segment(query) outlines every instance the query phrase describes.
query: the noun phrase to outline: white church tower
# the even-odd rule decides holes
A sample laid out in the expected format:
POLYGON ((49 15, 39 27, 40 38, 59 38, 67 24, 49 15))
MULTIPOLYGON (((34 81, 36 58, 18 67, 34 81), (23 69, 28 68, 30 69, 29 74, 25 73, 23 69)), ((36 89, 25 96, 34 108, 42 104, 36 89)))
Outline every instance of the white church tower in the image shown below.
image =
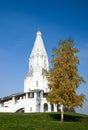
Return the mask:
POLYGON ((45 71, 48 71, 49 69, 49 65, 48 58, 44 45, 42 38, 42 34, 39 30, 36 34, 36 38, 35 40, 33 49, 29 58, 29 69, 27 74, 24 80, 24 92, 30 92, 30 90, 37 90, 35 89, 40 90, 44 90, 44 92, 48 92, 47 80, 45 75, 45 71))

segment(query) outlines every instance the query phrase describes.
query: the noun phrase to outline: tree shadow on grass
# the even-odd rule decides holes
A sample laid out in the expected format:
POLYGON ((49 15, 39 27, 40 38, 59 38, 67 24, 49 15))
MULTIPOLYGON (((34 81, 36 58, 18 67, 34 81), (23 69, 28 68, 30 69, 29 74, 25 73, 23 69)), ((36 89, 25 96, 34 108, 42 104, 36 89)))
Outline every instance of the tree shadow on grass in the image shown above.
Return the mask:
MULTIPOLYGON (((84 118, 84 117, 76 115, 72 115, 66 114, 64 116, 64 122, 80 122, 85 119, 84 118)), ((52 113, 54 114, 49 114, 50 117, 55 121, 61 121, 61 114, 59 113, 52 113)))
POLYGON ((65 115, 64 117, 64 121, 67 122, 80 122, 84 119, 82 118, 84 117, 80 116, 75 115, 77 116, 71 115, 65 115))

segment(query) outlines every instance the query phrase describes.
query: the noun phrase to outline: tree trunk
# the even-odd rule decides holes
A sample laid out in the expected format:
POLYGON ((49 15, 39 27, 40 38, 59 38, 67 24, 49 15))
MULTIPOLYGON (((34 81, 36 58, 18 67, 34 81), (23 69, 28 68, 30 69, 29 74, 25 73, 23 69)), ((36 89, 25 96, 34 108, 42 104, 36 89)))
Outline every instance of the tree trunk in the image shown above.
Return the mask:
POLYGON ((64 115, 63 104, 61 106, 61 122, 65 121, 64 120, 64 115))

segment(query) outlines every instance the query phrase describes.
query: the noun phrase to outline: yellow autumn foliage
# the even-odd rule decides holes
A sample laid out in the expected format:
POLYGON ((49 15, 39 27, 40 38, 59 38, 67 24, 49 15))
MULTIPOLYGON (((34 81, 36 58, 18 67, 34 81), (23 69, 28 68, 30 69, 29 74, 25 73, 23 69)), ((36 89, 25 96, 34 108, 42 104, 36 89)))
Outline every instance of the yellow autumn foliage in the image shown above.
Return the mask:
POLYGON ((70 107, 79 106, 77 105, 82 106, 82 104, 84 100, 84 95, 82 94, 78 95, 76 92, 76 90, 83 81, 84 83, 84 81, 83 77, 79 75, 78 70, 79 59, 76 54, 76 53, 80 51, 78 49, 73 47, 73 40, 71 39, 67 39, 69 40, 60 41, 58 48, 54 48, 53 51, 53 53, 52 68, 48 73, 48 74, 47 78, 49 83, 48 85, 50 89, 50 92, 48 94, 47 99, 49 102, 59 104, 59 103, 64 105, 70 107))

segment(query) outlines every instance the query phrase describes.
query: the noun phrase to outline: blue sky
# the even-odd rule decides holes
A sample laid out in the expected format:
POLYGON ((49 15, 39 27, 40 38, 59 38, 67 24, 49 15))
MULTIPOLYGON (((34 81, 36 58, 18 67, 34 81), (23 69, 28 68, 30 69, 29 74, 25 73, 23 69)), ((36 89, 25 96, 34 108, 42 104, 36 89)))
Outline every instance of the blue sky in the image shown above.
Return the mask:
MULTIPOLYGON (((74 39, 74 44, 80 51, 78 55, 80 60, 79 71, 79 72, 84 78, 86 82, 86 84, 81 84, 79 90, 78 88, 78 93, 84 93, 88 100, 88 0, 0 0, 0 97, 6 96, 12 94, 12 93, 21 92, 23 91, 24 83, 24 78, 28 70, 28 61, 34 42, 37 31, 39 27, 42 33, 45 46, 50 60, 51 60, 52 50, 53 47, 57 47, 58 42, 65 39, 70 38, 70 37, 74 39)), ((80 110, 80 111, 88 113, 87 108, 88 110, 88 101, 86 101, 85 105, 84 103, 84 108, 80 110)))

